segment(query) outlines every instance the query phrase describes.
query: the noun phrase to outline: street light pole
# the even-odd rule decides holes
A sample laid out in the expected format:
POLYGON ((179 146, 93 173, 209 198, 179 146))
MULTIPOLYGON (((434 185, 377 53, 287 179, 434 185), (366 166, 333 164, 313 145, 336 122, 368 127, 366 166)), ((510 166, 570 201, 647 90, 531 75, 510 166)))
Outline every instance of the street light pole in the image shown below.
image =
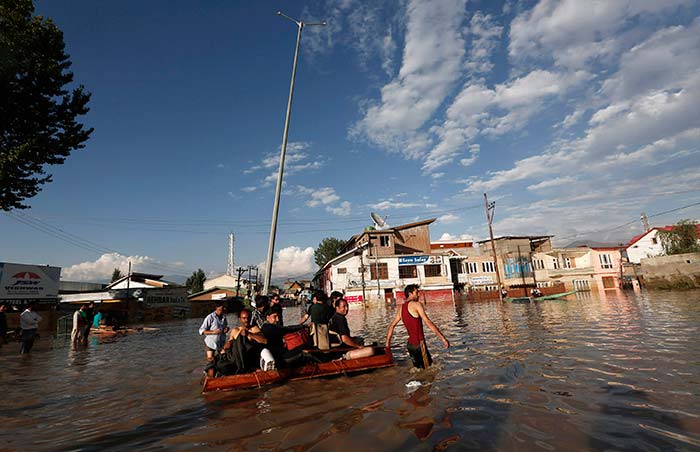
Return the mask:
POLYGON ((272 218, 268 248, 263 294, 268 294, 271 279, 272 265, 276 235, 277 222, 283 175, 291 111, 299 47, 302 30, 305 26, 318 25, 325 26, 327 22, 313 23, 306 23, 294 19, 286 15, 281 12, 277 12, 278 15, 295 23, 298 28, 293 64, 289 94, 281 149, 279 167, 272 218))

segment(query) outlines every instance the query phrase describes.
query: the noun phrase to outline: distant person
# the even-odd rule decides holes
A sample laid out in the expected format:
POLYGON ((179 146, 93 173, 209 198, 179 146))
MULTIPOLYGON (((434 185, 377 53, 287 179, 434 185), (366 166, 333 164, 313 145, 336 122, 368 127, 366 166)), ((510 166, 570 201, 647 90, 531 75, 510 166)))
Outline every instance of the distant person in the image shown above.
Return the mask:
POLYGON ((504 298, 508 297, 508 291, 504 288, 502 288, 500 292, 501 292, 501 297, 504 298))
POLYGON ((251 323, 261 328, 265 322, 265 312, 269 305, 269 298, 266 296, 258 296, 256 301, 254 305, 254 309, 252 310, 251 323))
POLYGON ((342 292, 337 291, 333 291, 330 295, 329 300, 329 305, 335 309, 337 301, 341 299, 344 296, 342 292))
POLYGON ((280 298, 279 294, 275 293, 273 293, 270 298, 270 309, 274 309, 279 314, 280 322, 280 326, 284 326, 283 313, 283 307, 282 307, 280 298))
POLYGON ((86 312, 87 304, 83 304, 73 313, 73 322, 71 334, 71 347, 75 348, 75 347, 84 343, 84 335, 86 330, 87 318, 86 312))
POLYGON ((98 310, 95 314, 92 324, 92 328, 96 328, 96 329, 100 327, 103 317, 102 311, 98 310))
POLYGON ((92 327, 92 324, 94 320, 94 311, 95 303, 92 301, 90 301, 84 311, 85 313, 85 318, 86 322, 84 326, 83 341, 86 345, 87 343, 89 334, 92 327))
POLYGON ((43 319, 40 315, 34 311, 34 304, 30 302, 20 316, 21 340, 20 354, 28 354, 33 346, 39 322, 43 319))
POLYGON ((543 295, 541 291, 537 288, 534 288, 532 291, 532 297, 535 298, 540 297, 543 295))
POLYGON ((229 332, 228 322, 224 311, 225 309, 223 301, 220 300, 215 302, 215 310, 206 317, 199 329, 199 334, 205 336, 204 340, 206 348, 206 359, 210 362, 214 361, 215 353, 222 349, 226 342, 227 335, 229 332))
POLYGON ((7 308, 5 304, 0 304, 0 348, 3 344, 7 343, 6 338, 8 330, 7 319, 5 312, 7 308))
POLYGON ((327 298, 325 292, 319 290, 314 293, 312 300, 313 302, 308 308, 307 312, 301 319, 300 324, 304 324, 310 317, 311 321, 311 330, 315 346, 322 350, 328 350, 330 347, 330 340, 328 330, 328 323, 335 312, 333 308, 327 304, 327 298))
POLYGON ((415 367, 420 368, 428 368, 432 363, 432 359, 425 343, 425 339, 423 329, 423 322, 439 337, 445 346, 445 348, 449 348, 449 342, 439 329, 428 317, 423 306, 419 301, 419 285, 412 284, 405 286, 404 293, 406 297, 406 301, 397 312, 388 329, 386 341, 386 347, 390 347, 392 335, 397 324, 401 319, 409 335, 407 349, 415 367))

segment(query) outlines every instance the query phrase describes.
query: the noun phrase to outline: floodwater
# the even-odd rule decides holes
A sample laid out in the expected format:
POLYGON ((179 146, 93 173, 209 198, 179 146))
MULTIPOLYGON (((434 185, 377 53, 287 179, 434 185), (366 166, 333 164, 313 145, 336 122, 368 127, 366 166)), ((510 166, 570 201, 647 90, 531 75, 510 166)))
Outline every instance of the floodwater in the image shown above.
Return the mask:
MULTIPOLYGON (((426 332, 436 365, 425 371, 413 371, 404 351, 405 331, 400 324, 393 342, 398 366, 355 376, 299 381, 276 387, 202 395, 199 386, 204 355, 202 339, 197 334, 199 319, 158 324, 158 330, 105 340, 93 338, 87 350, 72 351, 66 346, 39 346, 28 358, 8 353, 7 344, 0 355, 2 401, 0 405, 0 450, 339 450, 372 451, 401 450, 700 450, 700 292, 623 293, 614 291, 604 296, 583 293, 564 301, 517 304, 493 302, 428 304, 427 313, 448 337, 453 345, 446 351, 432 333, 426 332)), ((349 312, 350 330, 382 343, 395 308, 384 307, 349 312)), ((287 324, 298 315, 297 308, 285 309, 287 324)))

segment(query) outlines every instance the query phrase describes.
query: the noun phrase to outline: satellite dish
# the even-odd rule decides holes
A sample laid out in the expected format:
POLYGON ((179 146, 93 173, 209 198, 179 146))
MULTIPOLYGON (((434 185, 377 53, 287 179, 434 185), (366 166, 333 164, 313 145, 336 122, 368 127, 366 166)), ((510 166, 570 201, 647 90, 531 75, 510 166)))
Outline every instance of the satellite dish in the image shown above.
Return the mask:
POLYGON ((372 211, 370 215, 377 229, 380 230, 385 229, 387 226, 385 219, 383 219, 377 214, 373 212, 372 211))

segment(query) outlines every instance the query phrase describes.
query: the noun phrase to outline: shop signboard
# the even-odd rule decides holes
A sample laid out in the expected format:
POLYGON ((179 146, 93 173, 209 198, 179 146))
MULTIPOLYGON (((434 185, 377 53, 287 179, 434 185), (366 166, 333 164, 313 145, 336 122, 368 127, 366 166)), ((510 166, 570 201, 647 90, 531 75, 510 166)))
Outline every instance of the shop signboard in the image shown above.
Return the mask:
POLYGON ((419 265, 424 265, 426 264, 431 265, 438 264, 442 264, 442 256, 432 255, 417 255, 413 256, 402 256, 398 258, 398 266, 419 265))
POLYGON ((52 303, 57 302, 61 268, 57 267, 8 263, 0 262, 0 302, 12 304, 23 304, 31 302, 40 303, 52 303))
POLYGON ((495 284, 494 279, 492 276, 474 276, 470 278, 471 284, 475 286, 484 285, 490 285, 495 284))

